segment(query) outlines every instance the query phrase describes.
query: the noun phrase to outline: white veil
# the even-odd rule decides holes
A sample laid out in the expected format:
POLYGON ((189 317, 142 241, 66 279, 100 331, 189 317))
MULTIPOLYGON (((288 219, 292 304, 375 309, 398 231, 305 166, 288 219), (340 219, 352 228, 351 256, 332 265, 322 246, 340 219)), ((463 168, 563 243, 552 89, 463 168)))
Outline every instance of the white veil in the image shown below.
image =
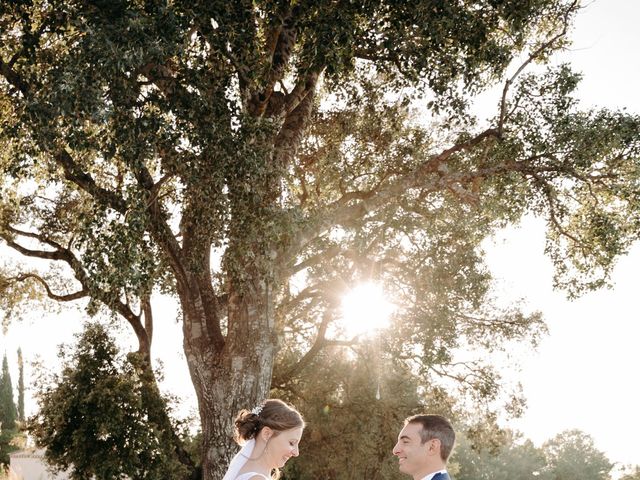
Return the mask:
POLYGON ((251 456, 255 445, 255 439, 251 438, 253 439, 248 440, 238 453, 234 457, 231 461, 227 470, 227 471, 222 480, 235 480, 239 472, 251 456))

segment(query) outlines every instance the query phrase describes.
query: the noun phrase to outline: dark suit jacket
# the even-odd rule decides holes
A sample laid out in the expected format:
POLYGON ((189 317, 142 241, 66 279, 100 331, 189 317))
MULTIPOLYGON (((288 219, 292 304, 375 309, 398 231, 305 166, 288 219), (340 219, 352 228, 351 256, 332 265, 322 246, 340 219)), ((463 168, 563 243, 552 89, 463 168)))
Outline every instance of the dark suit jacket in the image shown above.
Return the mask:
POLYGON ((451 480, 448 474, 449 473, 439 473, 432 478, 432 480, 451 480))

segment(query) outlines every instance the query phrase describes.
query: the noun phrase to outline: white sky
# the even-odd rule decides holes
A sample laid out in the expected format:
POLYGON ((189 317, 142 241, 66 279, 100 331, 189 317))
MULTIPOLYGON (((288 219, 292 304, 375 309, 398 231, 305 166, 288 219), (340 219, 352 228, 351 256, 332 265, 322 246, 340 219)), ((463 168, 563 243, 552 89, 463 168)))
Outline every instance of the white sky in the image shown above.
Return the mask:
MULTIPOLYGON (((529 406, 525 416, 512 424, 538 444, 568 428, 578 428, 593 436, 597 445, 613 462, 640 464, 637 434, 640 430, 640 393, 637 387, 637 368, 640 363, 640 342, 639 297, 635 280, 640 269, 640 246, 635 247, 628 256, 620 260, 614 274, 615 288, 590 294, 569 303, 562 294, 551 290, 551 263, 543 256, 544 236, 542 222, 527 218, 521 226, 500 232, 493 241, 487 243, 488 262, 497 278, 505 299, 526 298, 531 309, 542 310, 550 329, 550 335, 543 341, 539 351, 521 361, 523 369, 517 378, 523 385, 529 406)), ((631 112, 640 113, 640 98, 637 92, 640 76, 640 30, 637 25, 640 18, 640 0, 600 0, 590 4, 578 18, 573 34, 574 46, 565 56, 585 76, 579 92, 584 104, 618 108, 627 107, 631 112)), ((0 353, 7 351, 11 363, 15 365, 15 349, 21 345, 26 362, 39 355, 48 363, 55 364, 57 344, 71 339, 71 333, 81 329, 76 310, 56 316, 33 311, 31 321, 12 326, 7 337, 0 337, 0 353)), ((179 348, 181 331, 175 322, 176 309, 169 304, 156 309, 156 329, 153 352, 167 359, 164 366, 166 382, 174 392, 189 402, 195 401, 182 352, 175 357, 167 355, 179 348)), ((28 401, 26 413, 33 413, 34 406, 28 401)), ((33 376, 27 365, 26 372, 27 382, 33 376)), ((9 252, 0 247, 0 257, 9 252)), ((12 364, 14 383, 18 377, 12 364)))
POLYGON ((537 351, 520 360, 522 370, 513 375, 513 379, 522 383, 528 407, 523 418, 509 423, 539 445, 564 430, 578 428, 595 438, 596 447, 605 452, 610 460, 624 464, 640 464, 640 452, 636 435, 640 428, 640 394, 637 383, 637 366, 640 362, 637 282, 633 281, 640 266, 640 246, 635 246, 627 257, 619 262, 613 276, 615 284, 613 289, 590 293, 570 303, 562 293, 553 291, 551 287, 552 265, 543 255, 544 234, 542 221, 528 219, 520 226, 498 234, 488 249, 488 261, 497 277, 504 299, 526 298, 528 307, 542 311, 550 332, 537 351))

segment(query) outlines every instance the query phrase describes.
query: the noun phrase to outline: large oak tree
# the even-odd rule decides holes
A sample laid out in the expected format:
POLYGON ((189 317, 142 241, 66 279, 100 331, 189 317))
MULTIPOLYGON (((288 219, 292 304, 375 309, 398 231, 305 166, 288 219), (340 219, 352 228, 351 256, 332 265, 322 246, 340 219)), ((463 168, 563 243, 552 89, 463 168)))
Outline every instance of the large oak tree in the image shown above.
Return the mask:
MULTIPOLYGON (((45 272, 29 263, 6 267, 0 279, 4 309, 12 316, 20 302, 42 295, 60 302, 88 299, 91 313, 105 307, 125 319, 136 333, 142 358, 149 364, 153 325, 153 294, 159 291, 175 295, 180 305, 184 350, 197 397, 203 432, 203 478, 219 479, 233 448, 230 438, 232 413, 268 395, 278 351, 274 383, 284 388, 329 345, 341 342, 329 334, 344 286, 371 276, 382 283, 400 306, 389 341, 404 360, 415 363, 427 377, 447 376, 471 385, 479 395, 496 395, 496 385, 475 365, 453 366, 452 351, 468 343, 493 347, 505 339, 528 337, 540 326, 537 317, 525 317, 516 310, 495 313, 487 304, 490 282, 478 244, 495 229, 531 212, 548 218, 548 251, 557 266, 556 283, 573 294, 605 284, 612 263, 637 236, 639 119, 623 112, 579 110, 571 94, 579 78, 566 66, 543 69, 553 52, 566 46, 567 31, 579 5, 566 0, 257 1, 32 0, 0 3, 0 239, 19 254, 48 261, 56 267, 45 272), (476 94, 498 84, 495 114, 486 122, 475 122, 468 110, 476 94)), ((171 426, 159 411, 155 423, 171 426)), ((176 453, 187 462, 176 437, 176 453)))

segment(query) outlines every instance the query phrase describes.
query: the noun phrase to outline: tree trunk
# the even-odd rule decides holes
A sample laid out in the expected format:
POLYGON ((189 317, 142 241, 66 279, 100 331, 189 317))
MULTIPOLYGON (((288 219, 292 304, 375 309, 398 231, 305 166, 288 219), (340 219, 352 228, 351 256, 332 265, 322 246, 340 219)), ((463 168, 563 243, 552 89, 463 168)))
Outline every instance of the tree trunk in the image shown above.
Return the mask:
POLYGON ((205 308, 190 308, 184 310, 184 345, 187 361, 197 397, 202 427, 203 443, 202 471, 204 480, 220 480, 237 448, 233 440, 233 421, 237 412, 243 408, 250 409, 268 396, 276 347, 275 336, 273 332, 273 309, 266 284, 255 281, 250 293, 240 293, 231 288, 228 312, 228 330, 224 346, 219 352, 195 326, 206 324, 204 317, 205 308))

